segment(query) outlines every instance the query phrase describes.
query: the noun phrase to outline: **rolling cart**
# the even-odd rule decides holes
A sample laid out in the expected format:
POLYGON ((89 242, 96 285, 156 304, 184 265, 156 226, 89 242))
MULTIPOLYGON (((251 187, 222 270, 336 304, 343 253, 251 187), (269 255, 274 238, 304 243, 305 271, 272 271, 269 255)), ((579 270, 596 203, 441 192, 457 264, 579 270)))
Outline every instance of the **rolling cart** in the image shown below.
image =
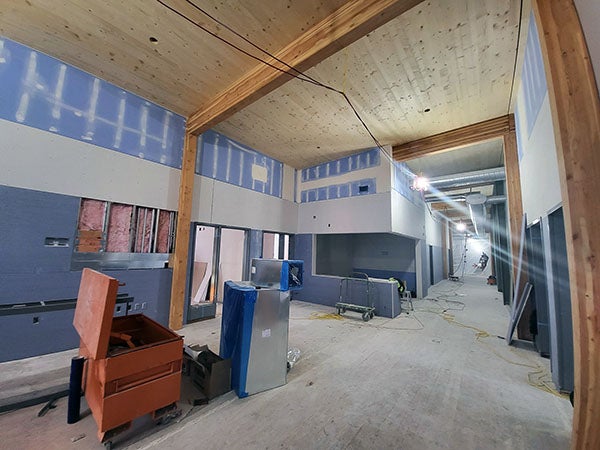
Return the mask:
POLYGON ((369 278, 367 274, 360 272, 354 272, 348 277, 340 279, 340 287, 339 302, 336 303, 337 314, 341 315, 347 311, 352 311, 362 313, 362 318, 365 322, 374 317, 375 309, 373 305, 373 300, 372 296, 374 287, 373 283, 369 278))

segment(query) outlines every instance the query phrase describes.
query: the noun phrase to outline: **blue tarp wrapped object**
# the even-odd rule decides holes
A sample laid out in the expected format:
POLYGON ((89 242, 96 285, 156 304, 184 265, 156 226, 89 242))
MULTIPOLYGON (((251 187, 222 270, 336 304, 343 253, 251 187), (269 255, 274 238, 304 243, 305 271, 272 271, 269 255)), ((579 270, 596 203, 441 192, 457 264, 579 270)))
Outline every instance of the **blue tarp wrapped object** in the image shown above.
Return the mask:
POLYGON ((251 286, 240 286, 231 281, 226 281, 224 289, 223 311, 221 329, 220 354, 221 358, 231 358, 231 387, 240 398, 247 397, 246 386, 252 326, 255 305, 257 298, 257 290, 251 286))

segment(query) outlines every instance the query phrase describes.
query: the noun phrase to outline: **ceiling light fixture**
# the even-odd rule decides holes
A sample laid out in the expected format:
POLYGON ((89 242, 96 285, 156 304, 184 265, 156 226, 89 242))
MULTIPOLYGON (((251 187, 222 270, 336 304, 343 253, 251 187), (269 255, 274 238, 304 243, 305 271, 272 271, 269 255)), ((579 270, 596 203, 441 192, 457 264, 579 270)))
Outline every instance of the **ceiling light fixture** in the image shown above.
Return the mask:
POLYGON ((456 230, 462 232, 466 230, 466 224, 461 221, 457 224, 456 225, 456 230))
POLYGON ((429 186, 429 180, 420 174, 413 179, 413 182, 411 188, 414 190, 422 192, 427 190, 429 186))

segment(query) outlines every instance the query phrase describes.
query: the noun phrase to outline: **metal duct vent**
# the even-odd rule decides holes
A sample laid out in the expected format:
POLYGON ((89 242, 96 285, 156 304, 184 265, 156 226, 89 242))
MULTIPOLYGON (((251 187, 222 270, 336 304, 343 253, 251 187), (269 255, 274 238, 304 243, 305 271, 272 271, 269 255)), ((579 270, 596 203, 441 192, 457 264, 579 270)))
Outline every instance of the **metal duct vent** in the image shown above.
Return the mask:
POLYGON ((436 177, 429 180, 429 185, 439 190, 444 189, 455 188, 474 185, 488 184, 505 179, 505 172, 504 167, 498 167, 496 168, 456 174, 446 176, 436 177))
POLYGON ((474 193, 466 195, 465 199, 466 203, 467 203, 471 205, 479 205, 484 204, 487 200, 487 196, 483 194, 479 193, 474 193))

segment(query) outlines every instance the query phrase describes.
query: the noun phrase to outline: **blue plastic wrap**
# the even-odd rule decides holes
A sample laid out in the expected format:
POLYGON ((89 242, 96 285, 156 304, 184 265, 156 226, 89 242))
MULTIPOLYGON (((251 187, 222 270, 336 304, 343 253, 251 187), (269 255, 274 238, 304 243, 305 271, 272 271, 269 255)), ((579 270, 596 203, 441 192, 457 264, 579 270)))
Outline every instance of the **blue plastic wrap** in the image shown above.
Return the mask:
POLYGON ((223 310, 221 327, 220 356, 224 358, 231 358, 231 387, 240 398, 247 397, 246 384, 252 327, 255 305, 257 297, 257 292, 255 288, 250 286, 240 286, 231 281, 226 281, 224 287, 223 310))
POLYGON ((293 291, 302 289, 303 279, 303 260, 284 260, 282 266, 280 284, 280 290, 284 291, 289 290, 293 291))

